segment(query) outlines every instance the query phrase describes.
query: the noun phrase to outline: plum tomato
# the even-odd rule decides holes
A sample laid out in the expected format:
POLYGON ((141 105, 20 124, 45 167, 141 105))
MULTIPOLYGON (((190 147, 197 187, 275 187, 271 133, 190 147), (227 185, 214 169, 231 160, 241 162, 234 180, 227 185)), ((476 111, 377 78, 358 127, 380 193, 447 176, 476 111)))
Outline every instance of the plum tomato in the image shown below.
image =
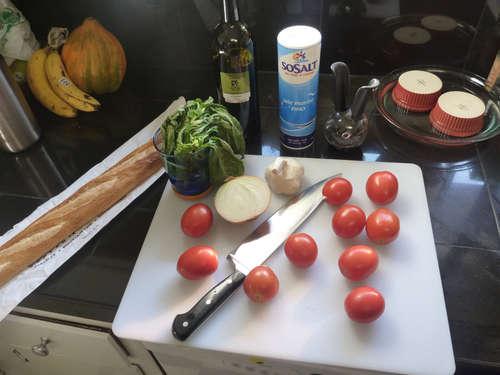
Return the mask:
POLYGON ((178 259, 177 264, 177 271, 185 278, 191 280, 196 280, 207 276, 215 272, 218 266, 218 256, 216 251, 212 248, 208 246, 201 245, 192 247, 183 252, 178 259))
POLYGON ((398 191, 398 180, 395 175, 388 171, 379 171, 370 175, 366 183, 366 191, 369 198, 376 204, 381 205, 385 205, 390 203, 394 201, 397 195, 398 191))
POLYGON ((326 197, 326 201, 331 205, 341 205, 347 202, 351 196, 353 189, 351 184, 346 178, 336 177, 326 182, 322 190, 323 195, 326 197))
POLYGON ((332 219, 332 227, 334 231, 339 237, 346 238, 351 238, 356 236, 361 233, 365 225, 366 219, 365 214, 362 209, 357 206, 348 204, 340 207, 335 213, 332 219))
POLYGON ((211 209, 206 204, 198 203, 193 205, 186 209, 181 218, 181 228, 183 232, 187 235, 191 237, 200 237, 207 233, 211 227, 213 222, 213 215, 211 209))
POLYGON ((378 265, 378 254, 371 246, 363 245, 356 245, 347 248, 344 250, 339 258, 338 264, 341 272, 345 277, 353 281, 358 281, 363 280, 373 273, 376 269, 378 265))
POLYGON ((362 286, 354 289, 348 294, 344 302, 345 311, 351 320, 361 323, 368 323, 372 322, 380 317, 384 311, 385 307, 385 302, 381 293, 372 287, 366 286, 362 286))
POLYGON ((370 214, 366 223, 366 230, 368 238, 374 243, 382 245, 387 244, 393 241, 397 238, 400 228, 400 224, 398 216, 391 210, 384 208, 379 208, 370 214))
POLYGON ((286 241, 284 247, 287 258, 296 266, 302 268, 306 268, 312 265, 315 261, 317 257, 318 253, 317 245, 314 239, 309 235, 305 233, 295 233, 290 236, 286 241))
POLYGON ((244 281, 243 287, 245 292, 250 299, 255 302, 260 303, 266 302, 270 300, 278 293, 279 287, 279 280, 271 268, 264 265, 256 267, 249 272, 244 281))

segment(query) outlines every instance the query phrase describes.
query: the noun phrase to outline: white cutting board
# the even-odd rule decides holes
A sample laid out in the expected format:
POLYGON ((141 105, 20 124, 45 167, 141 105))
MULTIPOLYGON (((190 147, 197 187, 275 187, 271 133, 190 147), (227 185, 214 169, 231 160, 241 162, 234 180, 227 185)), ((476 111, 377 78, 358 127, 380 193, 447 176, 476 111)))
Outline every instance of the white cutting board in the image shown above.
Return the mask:
MULTIPOLYGON (((269 209, 255 222, 238 225, 226 223, 217 214, 210 233, 201 239, 187 238, 180 229, 180 217, 190 203, 175 197, 168 183, 161 199, 113 323, 113 331, 118 337, 160 344, 189 346, 204 349, 335 366, 411 374, 450 374, 454 372, 455 365, 434 241, 421 169, 416 165, 399 163, 381 163, 304 158, 299 160, 305 168, 305 186, 339 172, 353 184, 353 194, 349 202, 360 206, 367 215, 376 208, 365 193, 365 182, 369 175, 378 170, 391 170, 399 179, 399 196, 389 207, 399 215, 401 227, 398 239, 387 246, 375 246, 380 256, 379 269, 364 282, 350 282, 341 275, 337 265, 339 255, 347 245, 369 243, 364 232, 353 240, 342 240, 333 233, 330 222, 335 209, 324 203, 300 229, 316 238, 319 250, 318 260, 307 270, 297 269, 288 261, 281 246, 266 263, 274 269, 280 281, 280 292, 270 303, 260 305, 250 302, 241 288, 185 342, 179 342, 171 335, 171 325, 175 315, 187 311, 212 286, 233 271, 225 257, 254 228, 285 202, 285 198, 273 195, 269 209), (381 290, 385 298, 385 313, 374 323, 365 325, 351 322, 344 311, 344 298, 352 288, 366 284, 381 290), (182 251, 197 244, 207 244, 219 251, 219 268, 214 274, 201 281, 186 281, 176 271, 176 261, 182 251)), ((246 174, 263 177, 265 168, 275 158, 249 155, 245 157, 246 174)), ((213 207, 213 193, 201 201, 213 207)))

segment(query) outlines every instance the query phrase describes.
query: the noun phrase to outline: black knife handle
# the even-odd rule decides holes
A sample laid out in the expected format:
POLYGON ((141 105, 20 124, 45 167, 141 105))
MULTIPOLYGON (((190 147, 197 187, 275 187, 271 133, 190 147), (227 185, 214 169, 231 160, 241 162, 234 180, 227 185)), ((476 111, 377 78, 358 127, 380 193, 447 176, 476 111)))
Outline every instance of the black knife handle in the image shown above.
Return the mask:
POLYGON ((172 326, 172 335, 179 340, 184 341, 232 294, 243 282, 246 276, 237 270, 214 287, 201 298, 188 312, 177 315, 174 319, 172 326))

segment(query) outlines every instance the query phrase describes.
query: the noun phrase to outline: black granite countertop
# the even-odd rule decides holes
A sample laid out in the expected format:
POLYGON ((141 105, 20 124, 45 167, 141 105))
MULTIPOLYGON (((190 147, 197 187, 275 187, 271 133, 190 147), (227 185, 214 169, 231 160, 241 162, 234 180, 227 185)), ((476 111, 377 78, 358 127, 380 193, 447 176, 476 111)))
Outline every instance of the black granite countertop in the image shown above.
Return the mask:
MULTIPOLYGON (((329 77, 321 77, 316 142, 311 148, 294 156, 351 159, 355 160, 411 162, 419 165, 423 172, 442 279, 458 373, 497 373, 500 369, 500 242, 499 227, 500 205, 500 137, 478 145, 457 149, 439 149, 413 143, 396 135, 375 110, 371 112, 369 136, 362 147, 348 152, 341 152, 329 147, 323 139, 321 127, 332 109, 329 94, 329 77)), ((102 98, 103 110, 90 114, 81 113, 77 119, 59 119, 44 109, 28 94, 28 98, 43 129, 42 140, 27 151, 16 155, 0 153, 0 233, 4 232, 46 200, 61 191, 161 113, 170 101, 166 98, 155 100, 137 96, 126 83, 118 93, 102 98)), ((20 304, 24 307, 112 322, 167 179, 162 177, 20 304)), ((291 154, 280 147, 275 73, 260 73, 259 78, 261 133, 250 140, 248 153, 268 155, 291 154)), ((367 82, 367 77, 356 77, 357 84, 367 82)))

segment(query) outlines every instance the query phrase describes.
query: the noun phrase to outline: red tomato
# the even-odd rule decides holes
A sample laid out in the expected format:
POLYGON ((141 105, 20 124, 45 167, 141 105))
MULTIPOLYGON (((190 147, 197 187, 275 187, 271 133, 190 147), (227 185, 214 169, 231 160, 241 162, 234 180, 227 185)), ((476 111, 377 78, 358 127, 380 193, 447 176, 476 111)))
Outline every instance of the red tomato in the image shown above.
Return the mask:
POLYGON ((338 262, 341 273, 347 278, 353 281, 359 281, 366 278, 375 271, 378 265, 378 256, 376 251, 372 247, 365 245, 355 245, 345 249, 341 255, 338 262))
POLYGON ((332 220, 332 226, 334 231, 339 237, 346 238, 352 238, 361 233, 365 225, 366 219, 365 214, 362 209, 357 206, 348 204, 339 208, 335 213, 332 220))
POLYGON ((380 208, 371 213, 368 218, 366 224, 366 230, 368 238, 376 244, 388 244, 397 238, 400 228, 399 217, 392 211, 385 208, 380 208))
POLYGON ((347 179, 338 177, 327 181, 323 187, 322 192, 326 198, 327 202, 331 205, 340 205, 345 203, 351 197, 353 189, 351 183, 347 179))
POLYGON ((193 205, 186 209, 182 216, 181 221, 181 228, 184 233, 189 236, 194 237, 200 237, 207 233, 211 226, 213 222, 213 215, 211 209, 207 205, 200 203, 193 205))
POLYGON ((348 316, 352 320, 361 323, 369 323, 377 319, 384 312, 385 306, 385 302, 383 297, 380 292, 373 288, 368 286, 363 286, 354 289, 348 294, 344 302, 344 306, 348 316))
POLYGON ((208 246, 195 246, 188 249, 179 256, 177 263, 177 271, 185 278, 191 280, 196 280, 207 276, 215 272, 218 266, 218 259, 217 252, 212 248, 208 246))
POLYGON ((398 192, 398 181, 395 175, 388 171, 381 171, 371 174, 366 183, 366 191, 368 196, 373 202, 377 204, 382 205, 388 204, 395 200, 398 192))
POLYGON ((244 287, 244 291, 251 300, 258 303, 262 303, 271 300, 277 293, 279 289, 279 280, 271 268, 263 265, 255 267, 246 277, 243 285, 244 287))
POLYGON ((312 265, 315 261, 317 257, 318 253, 317 245, 314 239, 309 235, 305 233, 297 233, 291 235, 287 240, 284 247, 286 255, 291 262, 296 266, 302 268, 306 268, 312 265))

